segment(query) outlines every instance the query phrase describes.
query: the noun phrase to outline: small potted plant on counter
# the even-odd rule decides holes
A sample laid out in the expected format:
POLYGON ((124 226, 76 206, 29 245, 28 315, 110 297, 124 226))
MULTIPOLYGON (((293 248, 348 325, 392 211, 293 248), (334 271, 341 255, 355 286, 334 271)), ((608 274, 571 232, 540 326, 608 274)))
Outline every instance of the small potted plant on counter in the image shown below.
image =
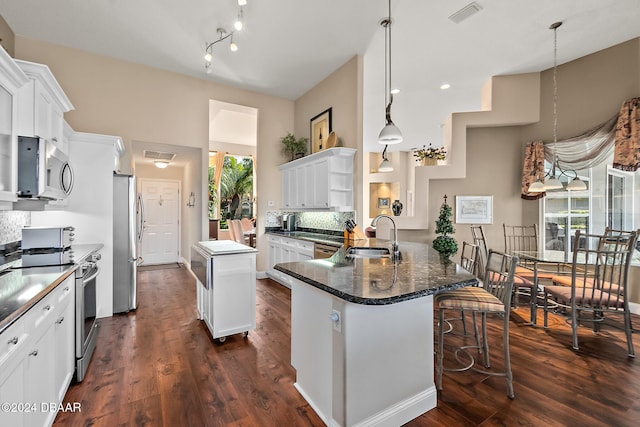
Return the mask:
POLYGON ((444 147, 433 147, 431 143, 427 148, 424 144, 422 148, 414 150, 413 154, 416 159, 423 165, 436 165, 438 160, 446 160, 446 151, 444 147))
POLYGON ((292 133, 288 132, 287 135, 281 138, 281 142, 283 145, 283 151, 291 156, 292 161, 298 158, 303 157, 306 153, 308 142, 308 138, 296 138, 292 133))

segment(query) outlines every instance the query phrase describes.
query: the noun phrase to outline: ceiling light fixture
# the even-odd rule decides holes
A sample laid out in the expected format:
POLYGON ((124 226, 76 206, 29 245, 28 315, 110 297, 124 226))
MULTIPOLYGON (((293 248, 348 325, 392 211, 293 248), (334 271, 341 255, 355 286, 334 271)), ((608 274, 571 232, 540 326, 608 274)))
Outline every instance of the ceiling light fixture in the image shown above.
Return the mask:
POLYGON ((569 179, 566 189, 570 191, 578 191, 587 189, 586 184, 578 178, 577 172, 573 170, 565 170, 560 167, 558 158, 555 152, 557 141, 557 131, 558 115, 557 110, 558 96, 557 73, 557 29, 562 25, 562 21, 551 24, 549 28, 554 31, 554 54, 553 77, 553 145, 554 153, 551 168, 545 175, 542 181, 538 178, 535 182, 530 185, 528 191, 531 193, 538 193, 550 190, 556 190, 563 189, 563 185, 560 179, 563 175, 569 179), (573 179, 569 174, 573 174, 573 179))
POLYGON ((391 0, 388 1, 388 16, 380 21, 380 23, 385 29, 385 103, 386 107, 385 110, 386 124, 379 134, 378 141, 381 144, 397 144, 403 142, 403 137, 401 131, 396 127, 391 118, 391 107, 393 100, 393 93, 391 83, 391 27, 392 23, 391 14, 391 0))
POLYGON ((394 169, 391 163, 388 159, 386 155, 387 147, 389 146, 385 145, 385 147, 382 153, 382 157, 383 159, 378 168, 378 172, 392 172, 394 169))
POLYGON ((443 83, 440 87, 441 90, 446 90, 450 88, 451 86, 450 84, 446 83, 444 85, 443 83))
POLYGON ((155 166, 161 169, 166 169, 169 164, 169 162, 165 161, 158 160, 154 161, 155 166))
POLYGON ((220 27, 216 29, 219 38, 212 42, 205 42, 205 53, 204 57, 205 61, 205 70, 208 75, 212 72, 211 65, 213 58, 213 47, 217 44, 229 38, 230 42, 229 48, 233 53, 239 50, 238 44, 234 41, 233 36, 235 32, 240 32, 244 27, 244 17, 243 6, 247 5, 247 0, 238 0, 239 12, 238 10, 237 18, 233 25, 234 30, 228 33, 225 28, 220 27))

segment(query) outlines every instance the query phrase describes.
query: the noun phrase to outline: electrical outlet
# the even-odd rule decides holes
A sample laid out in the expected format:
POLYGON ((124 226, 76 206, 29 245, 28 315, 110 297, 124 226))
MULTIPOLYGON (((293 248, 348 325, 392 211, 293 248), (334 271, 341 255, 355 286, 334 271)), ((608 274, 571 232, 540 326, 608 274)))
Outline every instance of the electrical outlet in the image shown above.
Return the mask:
POLYGON ((341 333, 341 313, 337 310, 332 310, 332 312, 330 316, 329 316, 332 322, 334 330, 341 333))

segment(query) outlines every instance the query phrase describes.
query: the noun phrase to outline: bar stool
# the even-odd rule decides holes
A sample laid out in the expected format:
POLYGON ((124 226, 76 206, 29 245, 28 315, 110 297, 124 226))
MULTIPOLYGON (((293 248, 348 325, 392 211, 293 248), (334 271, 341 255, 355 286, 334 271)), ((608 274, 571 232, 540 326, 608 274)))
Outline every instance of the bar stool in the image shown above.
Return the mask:
POLYGON ((440 293, 434 297, 434 304, 438 311, 438 345, 436 361, 436 385, 438 390, 442 390, 442 375, 445 370, 457 372, 471 370, 487 375, 505 376, 507 383, 507 393, 509 398, 514 399, 509 348, 509 317, 513 288, 515 270, 518 261, 517 257, 489 250, 483 281, 483 287, 476 287, 472 286, 440 293), (481 314, 482 334, 482 343, 475 346, 464 346, 455 350, 454 357, 463 366, 459 368, 444 368, 444 331, 445 315, 446 310, 469 311, 481 314), (466 350, 470 348, 478 348, 483 355, 485 369, 490 367, 489 347, 486 330, 487 314, 495 314, 503 318, 503 338, 504 372, 495 372, 478 369, 475 365, 475 359, 466 350), (461 353, 470 361, 465 366, 461 353))

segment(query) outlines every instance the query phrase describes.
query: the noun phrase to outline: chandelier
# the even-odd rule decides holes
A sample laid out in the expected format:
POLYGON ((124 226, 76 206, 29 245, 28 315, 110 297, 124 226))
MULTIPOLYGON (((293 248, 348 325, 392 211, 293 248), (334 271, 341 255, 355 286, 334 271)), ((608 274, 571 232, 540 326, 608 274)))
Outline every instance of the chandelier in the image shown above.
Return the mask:
POLYGON ((558 190, 564 188, 560 179, 563 175, 569 179, 566 189, 570 191, 578 191, 587 189, 586 184, 578 178, 577 172, 573 170, 566 170, 560 167, 558 158, 556 153, 558 113, 557 112, 558 95, 557 74, 557 29, 562 25, 562 21, 551 24, 549 28, 554 31, 554 54, 553 77, 553 147, 554 153, 551 167, 542 180, 538 179, 530 185, 528 191, 531 193, 539 193, 551 190, 558 190))

